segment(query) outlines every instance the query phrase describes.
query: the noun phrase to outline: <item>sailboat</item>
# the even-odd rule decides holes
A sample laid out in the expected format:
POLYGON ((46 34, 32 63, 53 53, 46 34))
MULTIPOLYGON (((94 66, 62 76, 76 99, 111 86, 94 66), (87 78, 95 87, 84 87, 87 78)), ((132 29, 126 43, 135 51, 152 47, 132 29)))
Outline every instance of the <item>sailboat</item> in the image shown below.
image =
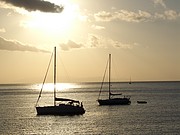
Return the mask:
MULTIPOLYGON (((105 75, 104 75, 100 90, 98 98, 97 102, 98 100, 99 105, 129 105, 131 104, 130 97, 125 96, 118 98, 114 98, 114 96, 123 95, 121 94, 115 94, 111 93, 111 54, 109 54, 109 56, 108 63, 107 63, 109 66, 109 84, 108 82, 109 87, 108 96, 109 94, 108 98, 109 97, 108 99, 100 99, 101 89, 102 91, 102 86, 104 82, 105 75)), ((107 65, 106 68, 108 68, 107 65)), ((106 69, 105 72, 106 74, 106 69)))
POLYGON ((52 60, 52 56, 48 67, 48 69, 45 76, 41 90, 35 106, 36 106, 37 115, 81 115, 85 113, 85 108, 84 110, 82 102, 77 101, 72 99, 60 98, 56 97, 56 47, 54 47, 54 105, 48 106, 38 106, 38 102, 41 96, 42 91, 43 87, 43 85, 44 85, 48 70, 49 70, 49 67, 52 60), (60 102, 59 104, 56 102, 60 102))
POLYGON ((131 77, 130 78, 129 84, 132 84, 131 77))

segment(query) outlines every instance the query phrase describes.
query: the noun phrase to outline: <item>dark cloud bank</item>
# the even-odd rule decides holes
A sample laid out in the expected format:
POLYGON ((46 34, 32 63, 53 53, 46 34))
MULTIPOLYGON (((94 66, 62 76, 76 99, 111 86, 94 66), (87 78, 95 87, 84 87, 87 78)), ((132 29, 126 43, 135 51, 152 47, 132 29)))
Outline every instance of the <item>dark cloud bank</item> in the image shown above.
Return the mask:
POLYGON ((57 5, 53 3, 47 1, 41 0, 0 0, 0 1, 4 2, 8 4, 10 4, 17 7, 23 8, 29 11, 34 11, 38 10, 42 12, 47 12, 58 13, 62 12, 63 8, 63 6, 57 5))

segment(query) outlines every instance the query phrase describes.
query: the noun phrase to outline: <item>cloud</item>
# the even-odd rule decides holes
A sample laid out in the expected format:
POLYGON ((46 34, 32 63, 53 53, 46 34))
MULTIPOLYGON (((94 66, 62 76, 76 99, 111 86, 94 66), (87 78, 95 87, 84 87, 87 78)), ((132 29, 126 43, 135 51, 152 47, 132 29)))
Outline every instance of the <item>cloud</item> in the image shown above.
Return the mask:
POLYGON ((156 5, 160 5, 165 8, 166 8, 166 3, 165 5, 164 0, 153 0, 154 4, 156 5))
POLYGON ((159 13, 155 13, 154 18, 155 19, 169 20, 174 20, 178 19, 179 16, 180 18, 180 14, 173 10, 165 10, 167 11, 163 11, 165 12, 161 14, 159 13))
POLYGON ((176 11, 172 10, 168 10, 164 12, 165 15, 168 20, 174 20, 178 18, 176 17, 179 17, 178 13, 176 11))
POLYGON ((35 47, 29 46, 30 45, 25 45, 17 41, 9 40, 6 39, 2 37, 0 37, 0 50, 15 51, 24 51, 35 52, 39 52, 48 53, 48 51, 42 50, 35 47))
POLYGON ((116 48, 129 49, 133 49, 134 47, 140 45, 137 43, 128 44, 130 43, 124 43, 117 41, 110 40, 110 42, 113 42, 111 43, 113 47, 114 46, 116 48))
POLYGON ((83 49, 100 48, 111 48, 128 49, 134 49, 132 48, 136 47, 140 45, 137 43, 123 43, 119 41, 116 41, 112 39, 101 36, 100 36, 93 34, 89 34, 86 43, 77 43, 73 41, 69 40, 67 43, 63 43, 59 44, 59 45, 61 49, 61 50, 65 51, 69 51, 73 49, 83 49))
POLYGON ((66 43, 64 43, 60 44, 60 48, 65 51, 70 51, 68 50, 81 48, 84 46, 81 44, 75 43, 75 42, 70 40, 66 43))
POLYGON ((6 31, 4 28, 0 28, 0 32, 3 33, 7 32, 6 31))
POLYGON ((96 13, 94 16, 97 22, 98 21, 105 21, 120 20, 130 22, 143 22, 150 21, 152 19, 152 15, 150 13, 143 11, 139 10, 138 12, 134 12, 125 10, 118 10, 120 11, 112 12, 113 13, 103 11, 101 12, 96 13))
POLYGON ((109 12, 103 11, 96 13, 94 16, 97 22, 98 21, 109 21, 114 20, 115 17, 112 15, 114 14, 109 12))
MULTIPOLYGON (((144 11, 138 10, 138 12, 134 12, 125 10, 117 10, 119 11, 111 12, 112 13, 108 12, 102 11, 95 14, 94 15, 95 20, 98 21, 104 22, 108 22, 116 20, 117 22, 117 20, 121 21, 132 22, 138 23, 143 22, 152 22, 157 20, 155 19, 170 20, 174 20, 178 19, 179 16, 180 18, 180 13, 177 12, 173 10, 166 10, 162 13, 154 13, 154 15, 148 12, 144 11)), ((92 26, 95 28, 96 28, 96 26, 92 26)))
POLYGON ((100 47, 101 43, 100 44, 101 38, 95 35, 91 34, 89 34, 88 37, 87 45, 89 48, 93 48, 100 47))
POLYGON ((0 0, 2 2, 6 2, 4 3, 10 4, 17 7, 23 8, 29 11, 35 11, 37 10, 43 12, 47 12, 58 13, 62 12, 63 8, 63 7, 47 1, 41 0, 0 0))
POLYGON ((154 18, 157 19, 161 19, 165 20, 166 18, 164 14, 156 13, 155 12, 154 18))
POLYGON ((129 22, 145 22, 151 20, 152 17, 151 14, 145 11, 143 11, 139 10, 137 13, 125 10, 121 10, 117 12, 116 11, 116 15, 117 19, 119 19, 129 22))
POLYGON ((101 37, 103 36, 98 36, 93 34, 89 34, 88 38, 87 47, 92 48, 106 48, 111 47, 123 49, 133 49, 134 47, 140 45, 137 43, 123 43, 119 41, 114 40, 109 38, 101 37))
POLYGON ((91 28, 98 30, 102 30, 106 28, 105 27, 96 25, 92 25, 91 28))

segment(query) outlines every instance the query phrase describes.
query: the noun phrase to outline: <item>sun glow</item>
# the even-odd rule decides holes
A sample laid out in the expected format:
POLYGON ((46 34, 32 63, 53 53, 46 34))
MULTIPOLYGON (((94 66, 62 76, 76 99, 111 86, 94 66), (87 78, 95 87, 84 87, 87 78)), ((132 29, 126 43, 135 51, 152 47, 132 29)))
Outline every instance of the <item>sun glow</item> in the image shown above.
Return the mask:
MULTIPOLYGON (((56 91, 64 91, 75 88, 78 88, 78 85, 70 83, 57 83, 56 86, 56 91)), ((48 92, 52 91, 53 93, 54 88, 54 84, 52 83, 45 83, 43 87, 43 91, 48 91, 48 92)), ((42 87, 42 85, 38 85, 39 88, 37 89, 41 89, 42 87)))
POLYGON ((64 8, 65 9, 61 12, 63 13, 47 13, 37 12, 32 12, 30 15, 30 19, 22 22, 21 24, 25 27, 38 29, 50 32, 54 32, 61 33, 69 32, 73 28, 73 24, 75 23, 76 18, 77 18, 79 13, 78 6, 71 3, 70 2, 69 0, 55 0, 54 2, 58 4, 63 6, 64 8))

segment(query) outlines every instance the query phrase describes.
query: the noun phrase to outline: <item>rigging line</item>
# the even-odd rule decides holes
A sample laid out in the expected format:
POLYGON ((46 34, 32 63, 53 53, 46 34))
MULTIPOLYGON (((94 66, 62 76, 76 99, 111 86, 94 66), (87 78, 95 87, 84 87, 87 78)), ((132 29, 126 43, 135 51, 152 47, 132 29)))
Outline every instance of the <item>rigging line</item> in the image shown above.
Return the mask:
POLYGON ((105 69, 105 70, 102 81, 99 94, 98 96, 98 100, 99 99, 101 92, 104 82, 106 74, 107 68, 109 62, 109 58, 107 61, 107 63, 105 69))
POLYGON ((41 96, 44 85, 44 84, 46 80, 47 76, 50 66, 52 60, 53 54, 52 52, 51 56, 48 66, 45 76, 43 82, 42 87, 39 94, 37 101, 35 106, 37 106, 39 100, 41 96))
POLYGON ((118 71, 119 67, 117 63, 119 62, 115 59, 112 59, 113 67, 113 72, 112 73, 114 77, 113 79, 115 79, 112 81, 119 82, 120 82, 120 78, 119 80, 121 73, 119 69, 118 71))
POLYGON ((63 61, 61 57, 60 56, 60 60, 62 64, 62 66, 64 70, 67 77, 68 82, 72 82, 70 77, 65 66, 63 61))

